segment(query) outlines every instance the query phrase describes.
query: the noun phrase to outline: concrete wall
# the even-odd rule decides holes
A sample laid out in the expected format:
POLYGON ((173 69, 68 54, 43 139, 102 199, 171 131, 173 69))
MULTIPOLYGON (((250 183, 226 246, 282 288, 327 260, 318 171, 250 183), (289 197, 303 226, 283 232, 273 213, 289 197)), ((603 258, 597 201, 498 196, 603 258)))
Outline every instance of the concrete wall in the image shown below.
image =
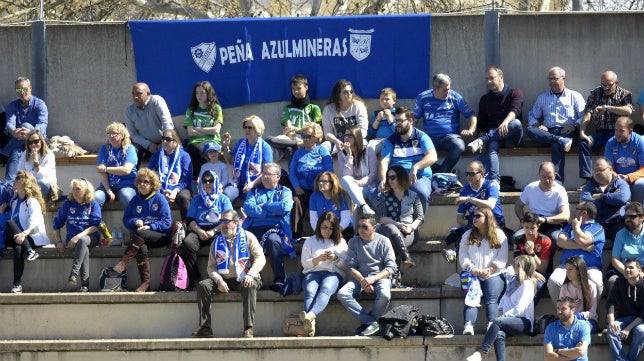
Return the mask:
MULTIPOLYGON (((607 68, 613 69, 618 73, 621 85, 632 91, 635 99, 644 85, 644 74, 638 61, 641 50, 636 40, 641 33, 644 20, 644 12, 631 13, 566 13, 503 15, 500 19, 501 61, 507 83, 523 89, 525 97, 525 113, 529 110, 536 96, 547 89, 546 76, 550 66, 559 65, 567 70, 567 85, 587 96, 589 90, 598 85, 600 74, 607 68)), ((49 135, 69 135, 90 151, 96 151, 105 138, 103 130, 110 121, 123 121, 123 109, 131 102, 130 89, 136 78, 131 40, 127 24, 73 25, 48 24, 46 33, 48 87, 46 93, 50 114, 49 135)), ((487 91, 484 80, 485 54, 483 15, 437 15, 432 18, 430 73, 443 72, 451 75, 454 89, 460 92, 476 110, 481 95, 487 91)), ((13 82, 18 75, 31 76, 31 28, 27 26, 0 26, 0 53, 5 54, 0 65, 0 103, 5 104, 14 99, 13 82)), ((257 114, 265 120, 268 135, 278 133, 280 111, 285 102, 242 106, 224 110, 224 131, 230 131, 236 138, 241 134, 238 121, 251 114, 257 114)), ((377 107, 377 94, 361 94, 371 111, 377 107)), ((413 99, 399 99, 399 105, 413 106, 413 99)), ((34 83, 35 95, 42 96, 43 91, 34 83)), ((183 117, 175 117, 175 124, 180 125, 183 117)), ((176 89, 188 95, 191 89, 176 89)), ((316 103, 323 105, 325 99, 318 99, 316 103)), ((414 56, 411 48, 409 53, 403 55, 414 56)))

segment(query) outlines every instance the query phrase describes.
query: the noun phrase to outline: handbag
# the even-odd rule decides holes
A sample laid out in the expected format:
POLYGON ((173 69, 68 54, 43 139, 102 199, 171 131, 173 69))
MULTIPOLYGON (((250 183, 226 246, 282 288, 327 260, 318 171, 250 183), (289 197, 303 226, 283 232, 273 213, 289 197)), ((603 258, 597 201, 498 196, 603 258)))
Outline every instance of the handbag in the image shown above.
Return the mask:
POLYGON ((300 319, 298 314, 291 314, 284 320, 283 329, 284 336, 291 337, 310 337, 314 336, 314 332, 309 333, 305 331, 303 323, 300 319))

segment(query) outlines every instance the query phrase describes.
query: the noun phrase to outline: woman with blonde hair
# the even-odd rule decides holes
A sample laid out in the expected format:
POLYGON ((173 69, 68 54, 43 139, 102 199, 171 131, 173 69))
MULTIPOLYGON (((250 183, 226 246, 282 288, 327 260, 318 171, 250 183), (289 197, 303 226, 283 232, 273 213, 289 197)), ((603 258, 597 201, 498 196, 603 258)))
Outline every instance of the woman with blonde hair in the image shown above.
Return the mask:
POLYGON ((132 145, 129 132, 125 126, 121 123, 113 122, 106 127, 107 143, 100 148, 98 154, 96 170, 99 175, 101 182, 98 189, 95 192, 95 197, 101 208, 108 199, 111 203, 118 198, 124 209, 137 192, 134 188, 134 181, 137 172, 136 165, 138 161, 136 152, 136 148, 132 145))
POLYGON ((352 238, 355 233, 351 216, 351 211, 353 207, 351 199, 346 191, 341 188, 340 181, 334 173, 329 171, 325 171, 317 175, 314 187, 314 193, 311 195, 309 203, 309 212, 311 228, 315 229, 320 215, 327 211, 335 213, 340 219, 340 226, 343 238, 348 239, 352 238))
MULTIPOLYGON (((459 254, 459 263, 463 270, 468 270, 471 275, 479 278, 482 294, 482 299, 488 321, 493 323, 498 317, 498 301, 505 287, 505 277, 503 271, 507 262, 508 254, 507 238, 503 230, 498 227, 492 210, 488 207, 479 207, 473 213, 473 227, 464 233, 460 241, 459 254)), ((474 335, 474 326, 478 313, 478 308, 465 305, 464 312, 465 324, 463 334, 474 335)))
POLYGON ((89 260, 89 249, 98 245, 100 238, 98 230, 102 217, 100 204, 95 200, 93 185, 83 177, 71 180, 70 186, 71 190, 68 198, 58 210, 57 214, 53 220, 54 237, 56 242, 56 247, 59 253, 63 253, 67 249, 72 249, 74 257, 70 274, 68 280, 69 286, 78 286, 80 280, 80 292, 89 292, 90 265, 89 260), (61 235, 61 229, 64 225, 66 229, 66 236, 64 242, 61 235))
POLYGON ((227 131, 222 137, 222 145, 224 157, 227 163, 233 165, 233 186, 229 186, 224 189, 224 193, 228 196, 233 203, 239 196, 244 201, 247 193, 260 178, 264 164, 273 162, 273 154, 271 146, 262 138, 265 128, 263 120, 254 114, 242 120, 243 137, 237 142, 231 151, 230 144, 231 140, 231 136, 227 131))
POLYGON ((155 248, 167 246, 171 242, 170 231, 172 220, 170 206, 165 196, 160 192, 161 182, 155 172, 150 169, 144 168, 139 171, 135 180, 135 185, 137 189, 137 194, 129 203, 123 215, 123 223, 129 231, 131 236, 131 241, 120 260, 112 269, 118 273, 124 272, 128 263, 135 258, 141 280, 141 284, 135 292, 145 292, 149 290, 150 282, 150 267, 148 255, 148 247, 155 248))
POLYGON ((13 247, 13 279, 12 293, 22 293, 22 278, 24 271, 24 262, 25 254, 28 261, 35 261, 39 256, 34 248, 41 247, 49 244, 44 221, 45 203, 35 176, 30 172, 23 170, 19 170, 16 175, 13 186, 14 192, 14 197, 11 203, 11 217, 6 223, 8 245, 13 247))
POLYGON ((55 155, 48 147, 44 137, 40 130, 35 129, 29 132, 25 141, 25 150, 20 157, 18 163, 18 169, 28 171, 35 176, 40 187, 42 196, 53 201, 58 199, 58 192, 55 155))
POLYGON ((525 255, 514 258, 514 269, 515 275, 510 281, 506 291, 501 299, 498 309, 499 317, 491 323, 487 330, 480 348, 466 359, 466 361, 481 361, 483 356, 487 354, 493 343, 497 361, 505 361, 505 339, 510 336, 523 335, 529 335, 532 331, 534 320, 534 305, 533 300, 536 290, 537 281, 535 276, 536 268, 534 257, 525 255))

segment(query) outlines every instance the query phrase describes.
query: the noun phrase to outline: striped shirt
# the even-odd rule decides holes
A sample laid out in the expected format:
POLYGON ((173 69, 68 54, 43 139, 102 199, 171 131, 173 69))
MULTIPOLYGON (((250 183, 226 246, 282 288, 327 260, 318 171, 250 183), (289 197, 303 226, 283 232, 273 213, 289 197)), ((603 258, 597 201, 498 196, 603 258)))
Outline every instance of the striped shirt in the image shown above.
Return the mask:
POLYGON ((528 115, 528 126, 538 126, 541 119, 543 119, 543 125, 549 128, 562 127, 568 125, 572 125, 576 123, 580 123, 584 115, 583 111, 586 104, 582 96, 579 92, 565 88, 562 94, 559 97, 550 90, 539 95, 528 115))
MULTIPOLYGON (((616 92, 610 96, 605 95, 602 87, 597 87, 590 92, 584 112, 589 113, 593 113, 596 107, 604 105, 611 106, 629 106, 631 110, 633 110, 632 101, 632 96, 631 92, 620 87, 616 87, 616 92)), ((598 125, 599 124, 598 130, 614 130, 616 120, 619 116, 612 112, 603 112, 599 115, 594 115, 594 117, 599 117, 598 125)))

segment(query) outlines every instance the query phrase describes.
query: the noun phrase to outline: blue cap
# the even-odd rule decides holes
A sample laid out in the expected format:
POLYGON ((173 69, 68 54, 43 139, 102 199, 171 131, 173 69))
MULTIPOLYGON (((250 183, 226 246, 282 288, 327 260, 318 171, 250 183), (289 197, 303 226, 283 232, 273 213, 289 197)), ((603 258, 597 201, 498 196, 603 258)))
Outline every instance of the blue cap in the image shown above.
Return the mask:
POLYGON ((207 142, 204 144, 203 153, 204 154, 206 154, 208 151, 213 150, 217 152, 218 152, 221 150, 221 146, 218 144, 214 142, 207 142))

